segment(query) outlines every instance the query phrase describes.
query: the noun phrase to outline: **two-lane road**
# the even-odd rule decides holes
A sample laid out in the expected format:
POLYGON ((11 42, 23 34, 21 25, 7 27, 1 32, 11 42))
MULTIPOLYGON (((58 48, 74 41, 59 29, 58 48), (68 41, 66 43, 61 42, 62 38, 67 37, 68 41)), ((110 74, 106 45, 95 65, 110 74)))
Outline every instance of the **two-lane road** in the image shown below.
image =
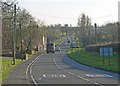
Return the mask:
POLYGON ((67 47, 66 42, 62 42, 60 46, 61 47, 61 51, 57 51, 54 53, 43 54, 41 55, 37 58, 36 59, 32 65, 31 65, 30 69, 29 73, 30 72, 29 76, 31 79, 29 82, 32 84, 37 84, 35 85, 40 84, 95 84, 99 86, 102 86, 104 84, 118 84, 118 79, 113 76, 109 75, 108 74, 104 72, 99 72, 101 71, 97 72, 92 70, 92 69, 82 66, 82 65, 78 67, 77 66, 75 62, 71 62, 67 56, 66 55, 67 50, 68 46, 67 47))

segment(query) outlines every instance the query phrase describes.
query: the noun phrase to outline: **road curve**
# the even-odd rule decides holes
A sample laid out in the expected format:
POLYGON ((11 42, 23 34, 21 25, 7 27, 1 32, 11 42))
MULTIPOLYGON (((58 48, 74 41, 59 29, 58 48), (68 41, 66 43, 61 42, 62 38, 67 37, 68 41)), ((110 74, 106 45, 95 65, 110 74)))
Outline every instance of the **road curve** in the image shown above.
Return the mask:
POLYGON ((67 46, 65 41, 60 44, 62 45, 58 45, 61 47, 61 51, 57 51, 54 53, 43 54, 37 57, 33 62, 30 67, 29 76, 30 80, 29 83, 38 85, 39 84, 94 84, 98 86, 103 86, 105 84, 118 84, 118 79, 116 74, 114 75, 111 74, 107 72, 100 71, 96 69, 92 69, 92 68, 77 64, 75 61, 73 61, 66 56, 66 53, 68 49, 68 46, 67 46))

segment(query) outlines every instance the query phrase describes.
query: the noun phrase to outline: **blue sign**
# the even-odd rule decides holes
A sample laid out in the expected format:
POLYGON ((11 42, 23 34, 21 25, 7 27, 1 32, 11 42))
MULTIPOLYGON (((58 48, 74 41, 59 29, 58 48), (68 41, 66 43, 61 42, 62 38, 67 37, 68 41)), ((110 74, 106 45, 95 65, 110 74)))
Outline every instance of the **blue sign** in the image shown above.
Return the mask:
POLYGON ((108 48, 104 48, 104 56, 109 56, 108 48))
POLYGON ((111 47, 109 48, 100 48, 100 56, 113 56, 113 48, 111 47))
POLYGON ((109 56, 113 56, 113 48, 111 46, 109 49, 109 56))
POLYGON ((100 48, 100 56, 104 56, 104 49, 102 48, 100 48))

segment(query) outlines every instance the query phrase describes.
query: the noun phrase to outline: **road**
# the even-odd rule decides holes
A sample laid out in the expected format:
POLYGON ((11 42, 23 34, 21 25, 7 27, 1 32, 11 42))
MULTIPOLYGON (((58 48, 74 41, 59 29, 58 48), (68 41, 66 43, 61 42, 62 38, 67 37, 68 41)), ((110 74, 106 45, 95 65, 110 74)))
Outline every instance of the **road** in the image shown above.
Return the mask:
POLYGON ((103 71, 81 65, 73 61, 67 57, 66 53, 68 49, 68 44, 67 46, 65 41, 58 45, 61 47, 61 51, 57 51, 54 53, 43 54, 37 57, 30 65, 27 72, 28 72, 27 74, 29 81, 28 83, 33 84, 37 84, 35 85, 42 84, 95 84, 97 86, 103 86, 103 84, 118 84, 118 81, 117 74, 113 74, 103 71))

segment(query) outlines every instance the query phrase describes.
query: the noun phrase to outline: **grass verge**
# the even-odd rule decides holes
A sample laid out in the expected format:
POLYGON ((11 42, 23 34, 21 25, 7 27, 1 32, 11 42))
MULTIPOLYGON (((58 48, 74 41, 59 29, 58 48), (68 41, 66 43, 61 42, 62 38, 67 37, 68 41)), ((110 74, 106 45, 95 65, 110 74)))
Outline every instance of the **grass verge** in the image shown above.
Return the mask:
POLYGON ((1 61, 2 63, 0 74, 1 78, 2 77, 0 81, 2 82, 6 80, 6 79, 13 70, 21 63, 23 62, 19 59, 16 59, 16 65, 12 65, 12 59, 8 58, 4 58, 0 59, 1 60, 3 61, 1 61))
MULTIPOLYGON (((16 69, 18 65, 22 64, 24 61, 21 61, 21 59, 16 59, 16 65, 12 65, 12 59, 10 58, 0 58, 0 75, 1 79, 0 77, 0 83, 4 82, 7 78, 8 76, 9 78, 10 73, 16 69)), ((28 55, 29 59, 30 59, 36 55, 37 54, 39 54, 37 53, 35 54, 30 54, 28 55)))
POLYGON ((104 66, 103 63, 103 57, 101 57, 100 58, 99 53, 95 52, 88 52, 84 50, 86 49, 82 48, 73 48, 75 49, 70 49, 67 54, 70 58, 78 62, 78 63, 93 67, 107 71, 118 73, 120 73, 120 70, 118 70, 118 61, 120 61, 120 56, 117 54, 116 54, 111 57, 104 57, 104 66), (110 60, 110 66, 109 63, 109 58, 110 60))

